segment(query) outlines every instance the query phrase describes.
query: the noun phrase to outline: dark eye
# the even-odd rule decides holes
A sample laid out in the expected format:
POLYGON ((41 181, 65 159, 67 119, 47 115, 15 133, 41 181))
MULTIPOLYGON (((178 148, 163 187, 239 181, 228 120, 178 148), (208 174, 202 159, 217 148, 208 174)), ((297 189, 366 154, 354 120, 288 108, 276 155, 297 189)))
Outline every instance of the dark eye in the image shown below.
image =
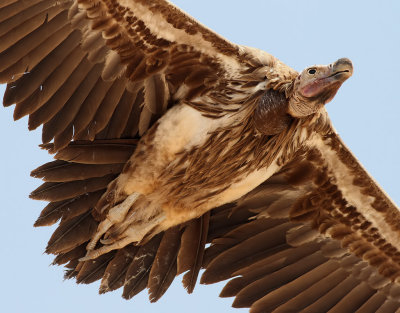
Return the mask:
POLYGON ((309 68, 308 73, 312 75, 316 73, 316 69, 310 69, 309 68))

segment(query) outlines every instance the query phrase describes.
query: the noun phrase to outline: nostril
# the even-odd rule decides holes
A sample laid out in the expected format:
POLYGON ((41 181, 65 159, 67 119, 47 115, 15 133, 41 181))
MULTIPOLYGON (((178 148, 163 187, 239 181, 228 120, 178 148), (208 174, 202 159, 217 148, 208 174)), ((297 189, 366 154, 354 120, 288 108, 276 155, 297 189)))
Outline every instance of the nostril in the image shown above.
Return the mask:
POLYGON ((347 65, 352 66, 352 63, 350 59, 346 58, 342 58, 338 60, 334 63, 337 65, 347 65))
POLYGON ((333 63, 333 70, 336 72, 341 72, 352 73, 353 69, 352 61, 347 58, 342 58, 333 63))

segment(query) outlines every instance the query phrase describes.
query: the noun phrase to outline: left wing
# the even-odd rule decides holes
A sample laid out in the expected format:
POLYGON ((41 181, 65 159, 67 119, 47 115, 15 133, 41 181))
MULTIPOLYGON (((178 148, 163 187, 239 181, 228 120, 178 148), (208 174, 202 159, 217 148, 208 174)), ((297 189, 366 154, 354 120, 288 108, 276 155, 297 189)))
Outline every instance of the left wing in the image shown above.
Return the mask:
MULTIPOLYGON (((317 130, 298 152, 296 157, 279 172, 237 202, 234 212, 238 214, 241 210, 249 212, 251 218, 242 224, 228 229, 212 238, 212 246, 207 249, 204 266, 206 270, 201 279, 201 283, 212 283, 231 278, 221 293, 222 297, 235 297, 233 307, 250 307, 252 313, 273 312, 394 312, 400 308, 400 211, 358 162, 329 124, 325 124, 321 129, 317 130)), ((211 216, 211 223, 224 224, 217 216, 211 216)), ((211 232, 215 230, 215 226, 210 226, 211 232)))

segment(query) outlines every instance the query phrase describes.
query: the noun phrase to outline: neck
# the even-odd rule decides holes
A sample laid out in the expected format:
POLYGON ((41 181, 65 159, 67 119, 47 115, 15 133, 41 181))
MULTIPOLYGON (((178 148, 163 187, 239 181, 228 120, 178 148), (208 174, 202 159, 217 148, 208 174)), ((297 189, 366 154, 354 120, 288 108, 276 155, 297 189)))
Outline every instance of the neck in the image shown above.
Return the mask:
POLYGON ((289 98, 288 113, 293 117, 298 118, 302 118, 310 115, 315 113, 323 106, 324 102, 321 102, 321 99, 319 97, 314 99, 310 98, 306 98, 296 93, 295 93, 289 98))

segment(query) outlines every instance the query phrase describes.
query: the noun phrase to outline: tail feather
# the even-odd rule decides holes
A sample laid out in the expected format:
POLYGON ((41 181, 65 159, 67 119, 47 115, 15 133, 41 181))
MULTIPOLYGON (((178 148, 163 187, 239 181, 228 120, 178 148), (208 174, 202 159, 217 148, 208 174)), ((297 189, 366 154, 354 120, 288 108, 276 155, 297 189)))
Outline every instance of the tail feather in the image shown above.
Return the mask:
POLYGON ((182 241, 177 260, 178 264, 178 274, 188 271, 183 277, 182 283, 189 293, 192 293, 196 284, 199 272, 202 266, 210 219, 210 213, 208 212, 198 219, 191 221, 185 230, 182 236, 182 241))
POLYGON ((84 262, 79 272, 76 277, 77 283, 89 284, 102 278, 109 262, 115 257, 116 251, 112 251, 99 257, 95 260, 89 260, 84 262))
POLYGON ((130 299, 141 291, 147 286, 151 268, 162 238, 162 234, 156 236, 143 246, 140 247, 135 257, 127 270, 124 287, 123 294, 122 296, 126 299, 130 299))
POLYGON ((102 293, 118 289, 124 285, 126 273, 130 264, 132 263, 133 259, 138 251, 138 247, 131 244, 117 251, 116 256, 109 263, 105 271, 100 287, 99 292, 102 293))
POLYGON ((49 241, 46 249, 46 253, 50 253, 55 254, 64 253, 70 251, 85 242, 89 241, 95 232, 97 228, 97 223, 92 216, 90 210, 88 212, 64 222, 62 222, 52 235, 49 241))
POLYGON ((181 243, 181 231, 178 226, 165 231, 159 246, 152 266, 150 272, 147 286, 149 290, 149 298, 151 302, 155 302, 161 298, 171 284, 177 273, 177 258, 181 243))

